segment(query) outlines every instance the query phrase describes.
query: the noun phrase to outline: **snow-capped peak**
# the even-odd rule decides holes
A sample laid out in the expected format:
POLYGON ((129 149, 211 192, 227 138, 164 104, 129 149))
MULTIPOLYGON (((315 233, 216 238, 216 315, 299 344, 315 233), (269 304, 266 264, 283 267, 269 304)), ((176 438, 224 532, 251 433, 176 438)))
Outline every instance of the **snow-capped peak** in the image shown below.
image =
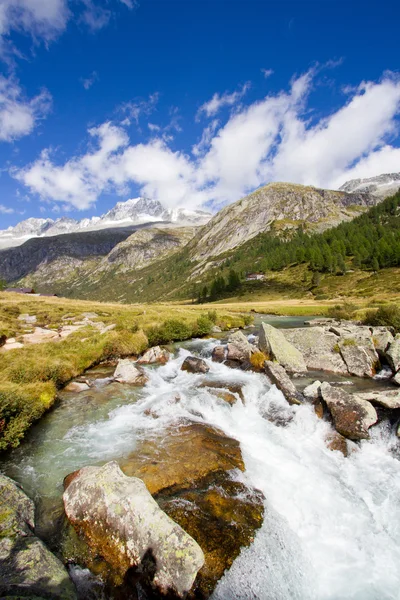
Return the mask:
POLYGON ((155 222, 172 222, 177 225, 204 225, 213 215, 204 211, 180 208, 172 209, 167 209, 157 200, 139 197, 122 202, 118 202, 112 209, 99 217, 85 218, 79 221, 69 218, 65 216, 55 220, 50 219, 30 218, 23 221, 14 226, 0 232, 0 248, 20 245, 32 237, 52 236, 69 233, 103 229, 112 227, 131 226, 155 222))
POLYGON ((382 174, 378 176, 367 178, 350 180, 344 183, 339 189, 346 192, 367 192, 373 195, 383 198, 395 193, 400 187, 400 173, 392 173, 388 174, 382 174))

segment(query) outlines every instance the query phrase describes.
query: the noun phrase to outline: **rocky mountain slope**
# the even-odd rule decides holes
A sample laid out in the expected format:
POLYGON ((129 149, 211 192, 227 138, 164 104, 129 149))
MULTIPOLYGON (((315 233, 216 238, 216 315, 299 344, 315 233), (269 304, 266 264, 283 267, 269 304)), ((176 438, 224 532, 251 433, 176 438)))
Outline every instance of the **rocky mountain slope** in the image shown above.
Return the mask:
POLYGON ((183 208, 167 209, 158 201, 145 198, 137 198, 117 203, 111 210, 99 217, 85 218, 79 221, 66 217, 62 217, 56 220, 48 219, 29 218, 5 230, 0 230, 0 248, 17 246, 34 237, 46 237, 78 232, 95 231, 107 228, 124 227, 156 222, 172 223, 176 226, 184 226, 188 225, 199 226, 204 225, 211 217, 210 213, 199 210, 192 210, 183 208))
POLYGON ((320 189, 312 187, 285 183, 273 183, 260 188, 255 192, 223 209, 208 222, 199 232, 190 245, 190 255, 193 260, 203 261, 210 257, 215 256, 239 246, 260 233, 272 230, 277 233, 298 228, 301 224, 308 230, 319 232, 354 218, 358 214, 380 201, 371 194, 358 192, 352 193, 320 189))
POLYGON ((350 180, 341 186, 340 190, 350 193, 357 192, 365 192, 383 199, 397 192, 400 188, 400 173, 392 173, 390 174, 384 174, 370 178, 350 180))
MULTIPOLYGON (((371 193, 334 191, 292 184, 274 183, 266 186, 222 210, 201 228, 177 228, 159 224, 143 227, 131 235, 125 234, 106 249, 103 244, 100 249, 90 250, 85 241, 90 232, 67 234, 53 238, 44 237, 31 240, 18 248, 0 251, 0 276, 10 281, 33 286, 44 292, 55 292, 63 295, 86 298, 104 298, 123 301, 172 297, 181 287, 204 278, 204 272, 215 269, 228 255, 260 234, 270 232, 284 238, 289 237, 301 226, 310 232, 320 232, 355 217, 381 201, 371 193), (82 252, 78 247, 82 240, 82 252), (72 239, 72 249, 68 241, 72 239)), ((109 217, 114 222, 123 223, 123 216, 135 209, 136 204, 119 203, 109 217)), ((98 241, 107 229, 91 233, 98 241)), ((155 215, 159 208, 155 203, 151 209, 155 215)), ((116 227, 113 232, 124 230, 116 227)))

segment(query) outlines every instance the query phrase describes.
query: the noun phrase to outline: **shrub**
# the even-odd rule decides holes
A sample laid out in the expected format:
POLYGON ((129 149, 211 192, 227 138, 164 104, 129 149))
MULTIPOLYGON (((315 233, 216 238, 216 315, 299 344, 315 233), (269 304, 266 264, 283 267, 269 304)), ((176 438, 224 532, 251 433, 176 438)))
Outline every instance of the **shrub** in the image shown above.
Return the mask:
POLYGON ((148 327, 145 331, 150 346, 153 346, 163 344, 167 344, 174 341, 180 341, 188 339, 193 336, 193 328, 187 324, 176 319, 169 319, 159 326, 148 327))
POLYGON ((355 346, 356 344, 355 340, 350 338, 346 338, 348 339, 344 339, 342 343, 343 346, 355 346))
POLYGON ((113 331, 110 333, 103 346, 102 359, 115 358, 132 355, 140 355, 148 346, 148 340, 145 334, 141 331, 134 333, 124 330, 126 331, 113 331))
POLYGON ((251 364, 255 370, 259 371, 263 370, 264 364, 265 361, 270 360, 270 356, 260 351, 256 351, 251 355, 250 360, 251 364))
POLYGON ((207 314, 208 319, 214 324, 216 324, 218 316, 216 310, 209 310, 207 314))
POLYGON ((400 330, 400 306, 394 304, 381 306, 376 310, 367 310, 363 323, 367 325, 376 326, 386 326, 393 327, 398 333, 400 330))
POLYGON ((341 320, 350 320, 354 319, 356 311, 358 310, 358 306, 350 302, 345 302, 341 305, 337 305, 330 307, 327 313, 329 317, 341 320))
POLYGON ((205 315, 201 315, 197 320, 194 330, 195 335, 202 336, 209 334, 211 331, 213 326, 213 322, 205 315))
POLYGON ((254 322, 254 318, 253 315, 249 314, 244 314, 243 317, 244 324, 247 326, 252 324, 254 322))

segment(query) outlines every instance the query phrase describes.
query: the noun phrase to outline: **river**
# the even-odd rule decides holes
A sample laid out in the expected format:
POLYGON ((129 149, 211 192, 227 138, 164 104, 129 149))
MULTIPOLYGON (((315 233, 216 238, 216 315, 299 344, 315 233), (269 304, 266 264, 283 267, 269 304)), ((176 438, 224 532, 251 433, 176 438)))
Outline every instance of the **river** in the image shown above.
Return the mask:
MULTIPOLYGON (((99 386, 80 394, 64 393, 57 407, 36 425, 19 448, 9 453, 0 464, 2 471, 22 484, 27 493, 36 500, 38 508, 38 532, 50 541, 53 534, 53 517, 60 509, 63 476, 85 465, 100 465, 111 459, 122 460, 132 452, 139 441, 168 428, 185 419, 215 426, 240 443, 246 469, 243 477, 265 495, 265 520, 252 545, 243 550, 214 592, 212 600, 400 600, 400 464, 396 452, 397 440, 384 422, 371 429, 371 440, 355 444, 348 458, 327 449, 325 438, 330 429, 329 424, 317 418, 310 406, 288 406, 281 393, 269 385, 264 374, 234 370, 209 359, 216 340, 194 340, 175 346, 174 358, 164 366, 148 368, 150 379, 144 388, 134 388, 114 383, 99 386), (245 403, 238 401, 232 406, 215 398, 206 388, 198 388, 205 375, 194 375, 179 370, 184 358, 194 353, 205 358, 210 366, 209 378, 243 384, 245 403), (279 410, 293 417, 286 427, 278 427, 260 415, 266 410, 279 410), (179 393, 180 402, 170 402, 179 393)), ((88 373, 94 379, 111 374, 101 367, 88 373)))

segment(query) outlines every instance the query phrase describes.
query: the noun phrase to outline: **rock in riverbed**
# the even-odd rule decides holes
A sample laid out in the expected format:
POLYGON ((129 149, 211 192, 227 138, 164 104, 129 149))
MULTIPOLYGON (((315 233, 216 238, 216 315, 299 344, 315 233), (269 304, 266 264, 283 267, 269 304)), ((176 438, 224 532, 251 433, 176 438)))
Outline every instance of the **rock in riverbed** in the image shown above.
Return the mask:
POLYGON ((142 369, 137 368, 131 360, 127 359, 120 359, 115 370, 114 375, 115 381, 120 383, 124 383, 141 386, 145 384, 148 379, 142 369))
POLYGON ((227 360, 231 361, 236 361, 240 363, 250 360, 252 346, 248 341, 246 337, 240 330, 230 335, 228 339, 227 352, 227 360))
POLYGON ((204 563, 204 555, 198 544, 176 523, 161 510, 141 480, 124 475, 117 463, 111 462, 101 467, 86 467, 80 470, 70 482, 64 493, 63 499, 67 516, 74 527, 85 539, 92 550, 104 558, 113 568, 115 574, 119 574, 121 584, 129 570, 138 567, 143 561, 151 564, 153 572, 150 576, 152 586, 161 594, 172 593, 182 599, 191 588, 198 572, 204 563))
POLYGON ((34 534, 34 504, 17 485, 7 477, 0 475, 0 598, 26 598, 64 600, 76 600, 75 588, 66 570, 62 564, 34 534))
POLYGON ((302 354, 296 347, 287 340, 282 332, 268 324, 262 323, 260 328, 258 345, 260 350, 268 355, 271 359, 275 360, 289 372, 303 372, 308 370, 302 354))
POLYGON ((160 348, 160 346, 155 346, 146 351, 137 361, 137 364, 157 364, 155 363, 163 364, 167 363, 170 357, 170 355, 168 351, 164 349, 160 348))
POLYGON ((321 394, 324 401, 325 401, 332 416, 336 430, 345 437, 356 440, 369 438, 368 428, 377 422, 378 418, 376 411, 370 402, 356 396, 356 394, 351 395, 340 389, 332 387, 329 383, 324 382, 321 386, 321 394))
POLYGON ((186 371, 192 373, 203 373, 203 374, 208 372, 210 368, 206 362, 202 359, 192 356, 188 356, 184 361, 182 365, 181 370, 186 371))
POLYGON ((264 366, 265 372, 273 384, 282 392, 289 404, 301 404, 304 399, 301 393, 299 393, 283 367, 277 363, 270 361, 265 361, 264 366))

